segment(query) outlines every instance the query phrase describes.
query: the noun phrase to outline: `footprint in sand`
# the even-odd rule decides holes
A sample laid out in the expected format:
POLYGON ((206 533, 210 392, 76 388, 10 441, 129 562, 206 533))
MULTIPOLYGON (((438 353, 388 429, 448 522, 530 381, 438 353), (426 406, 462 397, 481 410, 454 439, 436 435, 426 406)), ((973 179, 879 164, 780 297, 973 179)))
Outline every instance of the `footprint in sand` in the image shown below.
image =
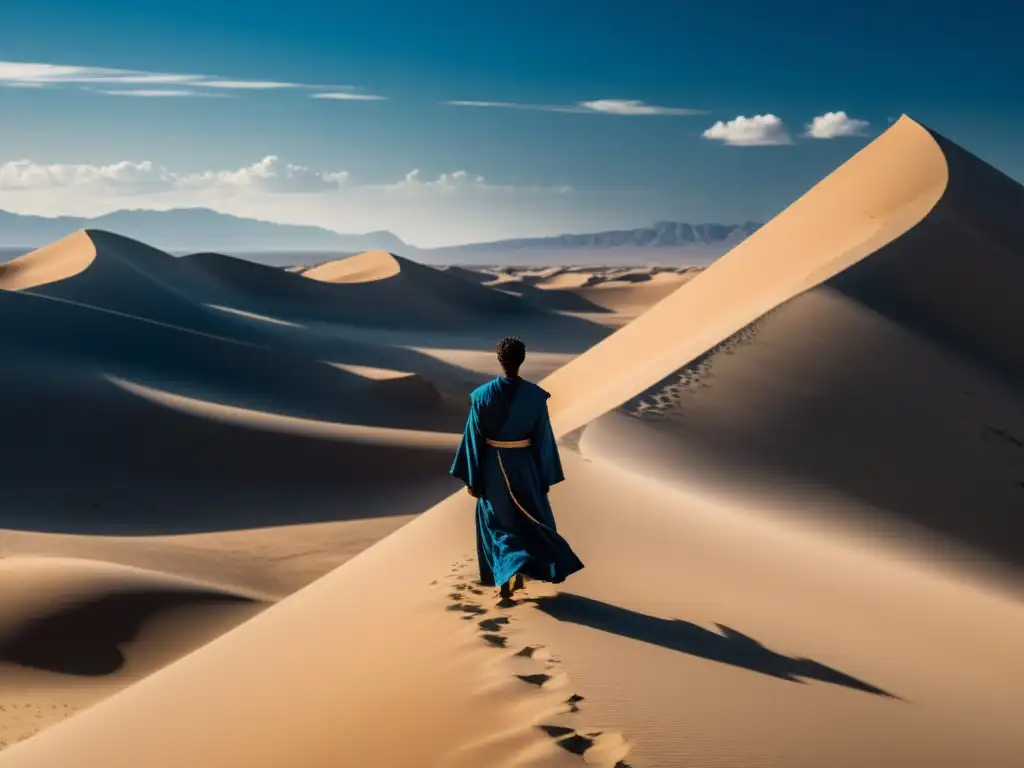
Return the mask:
POLYGON ((510 621, 508 617, 495 617, 497 618, 486 619, 477 623, 480 629, 486 632, 499 632, 501 627, 508 625, 510 621))
POLYGON ((468 614, 477 615, 482 615, 488 613, 487 609, 474 603, 463 602, 454 602, 447 607, 447 610, 452 611, 460 611, 468 614))
POLYGON ((526 646, 516 653, 517 656, 534 659, 540 661, 550 661, 552 657, 549 651, 544 646, 526 646))
POLYGON ((597 765, 608 765, 617 768, 630 768, 623 760, 630 751, 628 743, 618 734, 599 731, 589 731, 582 733, 575 729, 563 726, 551 725, 536 726, 554 740, 559 747, 573 754, 583 757, 588 764, 597 765))

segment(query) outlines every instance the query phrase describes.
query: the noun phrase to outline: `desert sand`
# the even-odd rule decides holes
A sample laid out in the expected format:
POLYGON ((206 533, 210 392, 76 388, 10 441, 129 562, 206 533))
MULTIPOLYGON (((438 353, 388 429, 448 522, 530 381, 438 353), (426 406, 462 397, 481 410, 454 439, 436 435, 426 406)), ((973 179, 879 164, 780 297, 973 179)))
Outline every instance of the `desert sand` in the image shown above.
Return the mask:
POLYGON ((448 267, 447 271, 478 283, 521 298, 527 302, 615 328, 623 326, 700 273, 701 268, 692 266, 673 268, 660 266, 640 267, 573 267, 526 268, 512 267, 490 268, 448 267))
POLYGON ((208 254, 177 259, 108 233, 86 232, 0 268, 0 344, 9 363, 2 394, 9 404, 0 543, 0 675, 5 683, 0 716, 0 766, 573 766, 930 766, 1018 766, 1024 745, 1016 717, 1024 708, 1022 567, 1024 563, 1024 353, 1016 341, 1024 281, 1024 188, 906 116, 735 249, 702 271, 559 268, 544 270, 431 269, 379 251, 293 273, 208 254), (551 490, 558 524, 588 567, 561 586, 533 583, 508 607, 476 583, 471 500, 445 477, 470 387, 489 375, 489 345, 504 332, 519 332, 531 348, 524 374, 546 387, 568 480, 551 490))

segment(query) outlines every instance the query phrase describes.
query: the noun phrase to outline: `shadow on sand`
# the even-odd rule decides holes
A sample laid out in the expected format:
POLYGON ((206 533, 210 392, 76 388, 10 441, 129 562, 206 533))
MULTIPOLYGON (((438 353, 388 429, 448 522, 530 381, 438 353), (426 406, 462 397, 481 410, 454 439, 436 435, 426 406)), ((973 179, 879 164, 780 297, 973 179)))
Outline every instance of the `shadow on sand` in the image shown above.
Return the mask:
POLYGON ((684 620, 658 618, 570 593, 559 593, 551 597, 542 597, 531 600, 540 611, 560 621, 578 624, 694 656, 742 668, 792 682, 815 680, 842 686, 889 698, 899 698, 884 690, 810 659, 788 657, 770 650, 752 638, 723 625, 717 625, 720 634, 684 620))
MULTIPOLYGON (((0 662, 69 675, 90 677, 114 674, 123 668, 125 661, 121 646, 135 640, 144 625, 159 616, 203 606, 253 606, 255 611, 257 603, 240 596, 197 589, 175 589, 167 591, 143 590, 136 592, 106 595, 59 607, 52 613, 30 621, 8 637, 0 637, 0 662)), ((178 613, 180 620, 187 620, 186 614, 178 613)))

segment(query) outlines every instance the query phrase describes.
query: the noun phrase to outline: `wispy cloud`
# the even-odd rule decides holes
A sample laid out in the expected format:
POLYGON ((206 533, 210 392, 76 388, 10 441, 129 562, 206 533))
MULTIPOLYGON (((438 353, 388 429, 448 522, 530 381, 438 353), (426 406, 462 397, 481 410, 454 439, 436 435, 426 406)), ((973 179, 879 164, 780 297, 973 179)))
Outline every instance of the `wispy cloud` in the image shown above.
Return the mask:
POLYGON ((223 79, 217 79, 209 78, 196 83, 205 87, 227 89, 252 90, 271 90, 289 88, 314 87, 316 86, 307 86, 302 84, 272 81, 254 81, 223 79))
POLYGON ((571 105, 553 105, 477 100, 451 100, 442 103, 452 106, 507 109, 577 114, 599 114, 623 116, 686 116, 704 114, 704 110, 687 108, 650 105, 640 100, 626 99, 597 99, 599 100, 581 101, 571 105))
MULTIPOLYGON (((67 86, 87 88, 97 86, 94 91, 108 95, 149 96, 196 96, 213 91, 260 91, 290 89, 313 89, 341 94, 354 93, 354 86, 340 85, 336 86, 265 80, 251 80, 199 74, 170 73, 87 66, 78 66, 43 63, 0 61, 0 85, 9 87, 40 88, 67 86)), ((354 100, 368 100, 365 96, 354 95, 354 100)))
POLYGON ((731 146, 774 146, 791 144, 792 140, 782 120, 771 113, 762 115, 754 115, 750 117, 740 116, 728 121, 719 121, 703 132, 703 138, 720 141, 731 146))
POLYGON ((315 93, 311 95, 311 98, 329 100, 362 101, 375 101, 386 100, 387 97, 378 95, 358 93, 350 91, 332 92, 315 93))
POLYGON ((119 90, 95 89, 95 92, 106 95, 145 98, 175 98, 198 97, 217 97, 228 98, 229 94, 203 92, 183 89, 129 89, 119 90))
POLYGON ((870 125, 868 121, 849 117, 845 111, 829 112, 822 115, 814 117, 808 126, 805 136, 817 139, 830 139, 842 137, 863 136, 870 125))
POLYGON ((607 114, 629 116, 650 116, 654 115, 675 116, 689 116, 701 114, 705 114, 705 110, 650 105, 638 100, 603 99, 599 100, 580 102, 579 105, 587 110, 607 114))
POLYGON ((508 102, 502 102, 475 100, 450 100, 442 103, 452 106, 479 108, 490 108, 537 111, 572 113, 583 113, 591 111, 579 107, 508 102))

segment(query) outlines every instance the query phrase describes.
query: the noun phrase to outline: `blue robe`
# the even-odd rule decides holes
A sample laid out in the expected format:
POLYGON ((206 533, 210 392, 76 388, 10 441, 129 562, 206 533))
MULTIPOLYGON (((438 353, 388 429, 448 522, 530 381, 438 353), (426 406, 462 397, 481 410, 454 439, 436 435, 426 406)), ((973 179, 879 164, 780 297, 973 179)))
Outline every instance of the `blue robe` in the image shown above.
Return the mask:
POLYGON ((502 585, 518 573, 539 580, 558 583, 584 566, 567 543, 558 533, 547 495, 548 487, 565 480, 547 409, 548 393, 537 385, 518 378, 498 377, 471 392, 469 412, 462 439, 450 471, 453 476, 463 481, 478 496, 476 507, 476 541, 481 583, 488 586, 502 585), (488 438, 501 441, 531 440, 529 448, 497 448, 486 444, 488 438))

